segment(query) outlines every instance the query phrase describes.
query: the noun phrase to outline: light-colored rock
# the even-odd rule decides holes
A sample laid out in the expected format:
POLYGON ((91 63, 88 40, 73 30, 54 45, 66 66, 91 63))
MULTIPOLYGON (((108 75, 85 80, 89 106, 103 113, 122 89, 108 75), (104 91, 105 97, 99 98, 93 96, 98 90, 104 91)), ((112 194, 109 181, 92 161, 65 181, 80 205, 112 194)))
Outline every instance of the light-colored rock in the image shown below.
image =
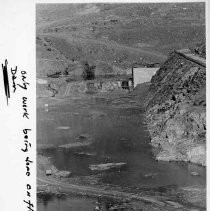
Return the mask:
POLYGON ((193 76, 197 71, 198 73, 199 68, 198 70, 198 67, 193 67, 195 68, 190 68, 190 70, 186 72, 184 76, 182 78, 183 82, 185 80, 189 80, 189 77, 193 76))
POLYGON ((178 209, 178 208, 182 208, 184 206, 176 202, 172 201, 164 201, 169 204, 175 208, 178 209))
POLYGON ((168 120, 166 124, 166 128, 165 130, 167 134, 169 143, 171 142, 175 142, 177 139, 181 139, 179 138, 184 134, 185 130, 185 128, 183 124, 179 121, 175 119, 172 119, 168 120))
POLYGON ((53 170, 49 169, 45 171, 46 176, 48 176, 52 175, 52 171, 53 170))
POLYGON ((190 174, 193 176, 199 176, 199 173, 197 172, 191 172, 190 174))
POLYGON ((190 162, 199 164, 204 165, 206 165, 206 147, 203 143, 203 145, 199 145, 191 148, 187 153, 187 157, 190 162))

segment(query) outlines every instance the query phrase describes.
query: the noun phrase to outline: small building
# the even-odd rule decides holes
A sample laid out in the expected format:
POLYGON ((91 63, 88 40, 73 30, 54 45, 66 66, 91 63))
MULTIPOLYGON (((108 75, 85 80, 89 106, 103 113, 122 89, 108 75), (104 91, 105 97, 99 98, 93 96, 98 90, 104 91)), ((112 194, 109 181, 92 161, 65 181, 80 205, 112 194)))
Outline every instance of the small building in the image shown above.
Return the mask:
POLYGON ((155 74, 159 68, 160 67, 132 67, 132 74, 133 86, 134 88, 139 84, 143 83, 148 82, 150 81, 153 75, 155 75, 155 74))
POLYGON ((133 90, 133 84, 132 79, 133 81, 132 77, 128 77, 121 79, 121 80, 120 84, 121 82, 121 87, 122 89, 126 89, 130 91, 133 90))
POLYGON ((47 175, 45 176, 49 176, 52 175, 52 170, 46 170, 45 174, 47 175))

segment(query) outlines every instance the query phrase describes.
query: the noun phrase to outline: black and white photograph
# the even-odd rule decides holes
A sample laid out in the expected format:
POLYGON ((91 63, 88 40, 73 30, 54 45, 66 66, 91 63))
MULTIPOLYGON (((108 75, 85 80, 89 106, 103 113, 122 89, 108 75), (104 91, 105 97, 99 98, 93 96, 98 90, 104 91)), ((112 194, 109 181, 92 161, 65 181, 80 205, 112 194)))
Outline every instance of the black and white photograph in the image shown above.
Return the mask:
POLYGON ((210 5, 208 0, 115 0, 111 1, 99 0, 1 0, 0 21, 1 25, 0 44, 0 120, 1 136, 0 159, 1 174, 0 185, 0 211, 166 211, 204 211, 209 209, 209 185, 208 180, 209 172, 208 165, 209 161, 208 142, 210 136, 208 132, 209 122, 210 72, 206 71, 210 65, 209 54, 209 19, 210 5))
POLYGON ((139 2, 131 3, 108 3, 36 3, 36 36, 37 132, 37 211, 73 211, 144 210, 148 211, 159 210, 206 210, 206 45, 205 2, 185 2, 143 3, 139 2))
POLYGON ((206 55, 205 2, 123 3, 36 3, 36 43, 37 153, 37 211, 62 211, 73 210, 77 211, 140 210, 206 210, 206 55))
POLYGON ((36 30, 36 140, 37 211, 107 211, 111 210, 122 211, 171 211, 175 210, 192 211, 202 211, 207 209, 206 200, 206 7, 205 1, 151 2, 128 2, 64 3, 36 3, 36 30))

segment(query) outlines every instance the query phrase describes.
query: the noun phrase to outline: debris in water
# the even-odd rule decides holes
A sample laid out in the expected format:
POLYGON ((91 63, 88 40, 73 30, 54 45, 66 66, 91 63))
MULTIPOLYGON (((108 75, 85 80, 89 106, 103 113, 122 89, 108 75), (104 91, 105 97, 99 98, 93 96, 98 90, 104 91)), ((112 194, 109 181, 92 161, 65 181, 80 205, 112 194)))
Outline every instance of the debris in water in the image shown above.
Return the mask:
POLYGON ((118 169, 126 166, 126 163, 105 163, 107 164, 102 164, 90 165, 89 168, 93 171, 100 171, 112 169, 118 169))
POLYGON ((70 128, 67 126, 60 126, 55 129, 62 130, 68 130, 70 128))
POLYGON ((199 176, 199 173, 197 172, 191 172, 191 175, 194 176, 199 176))
POLYGON ((58 148, 63 148, 67 149, 76 148, 87 146, 91 145, 92 143, 92 141, 91 141, 87 140, 89 141, 77 142, 71 143, 58 146, 60 147, 58 148))
POLYGON ((149 174, 145 174, 144 177, 147 178, 153 178, 158 175, 156 174, 158 173, 147 173, 149 174))
POLYGON ((81 134, 76 138, 79 139, 89 139, 90 137, 90 135, 88 134, 81 134))
POLYGON ((76 152, 73 154, 80 156, 96 156, 96 153, 80 152, 76 152))

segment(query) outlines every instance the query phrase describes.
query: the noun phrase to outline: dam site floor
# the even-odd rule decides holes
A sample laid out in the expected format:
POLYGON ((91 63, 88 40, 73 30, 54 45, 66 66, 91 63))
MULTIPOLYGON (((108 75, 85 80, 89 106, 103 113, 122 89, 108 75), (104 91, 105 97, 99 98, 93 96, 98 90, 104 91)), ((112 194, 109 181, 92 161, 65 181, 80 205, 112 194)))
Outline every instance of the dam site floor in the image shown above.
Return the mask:
POLYGON ((149 134, 144 121, 143 91, 145 95, 147 88, 141 87, 141 89, 129 93, 124 90, 117 90, 109 92, 89 94, 81 93, 71 93, 67 96, 42 97, 37 99, 37 179, 38 207, 40 211, 49 210, 76 210, 80 211, 84 210, 205 210, 205 189, 206 181, 205 168, 194 164, 181 162, 157 162, 152 153, 149 134), (96 165, 105 164, 108 163, 126 163, 125 168, 120 168, 96 171, 91 170, 90 165, 96 165), (55 171, 66 171, 70 172, 70 176, 66 177, 59 177, 53 174, 55 171), (46 176, 46 170, 52 170, 52 175, 46 176))

